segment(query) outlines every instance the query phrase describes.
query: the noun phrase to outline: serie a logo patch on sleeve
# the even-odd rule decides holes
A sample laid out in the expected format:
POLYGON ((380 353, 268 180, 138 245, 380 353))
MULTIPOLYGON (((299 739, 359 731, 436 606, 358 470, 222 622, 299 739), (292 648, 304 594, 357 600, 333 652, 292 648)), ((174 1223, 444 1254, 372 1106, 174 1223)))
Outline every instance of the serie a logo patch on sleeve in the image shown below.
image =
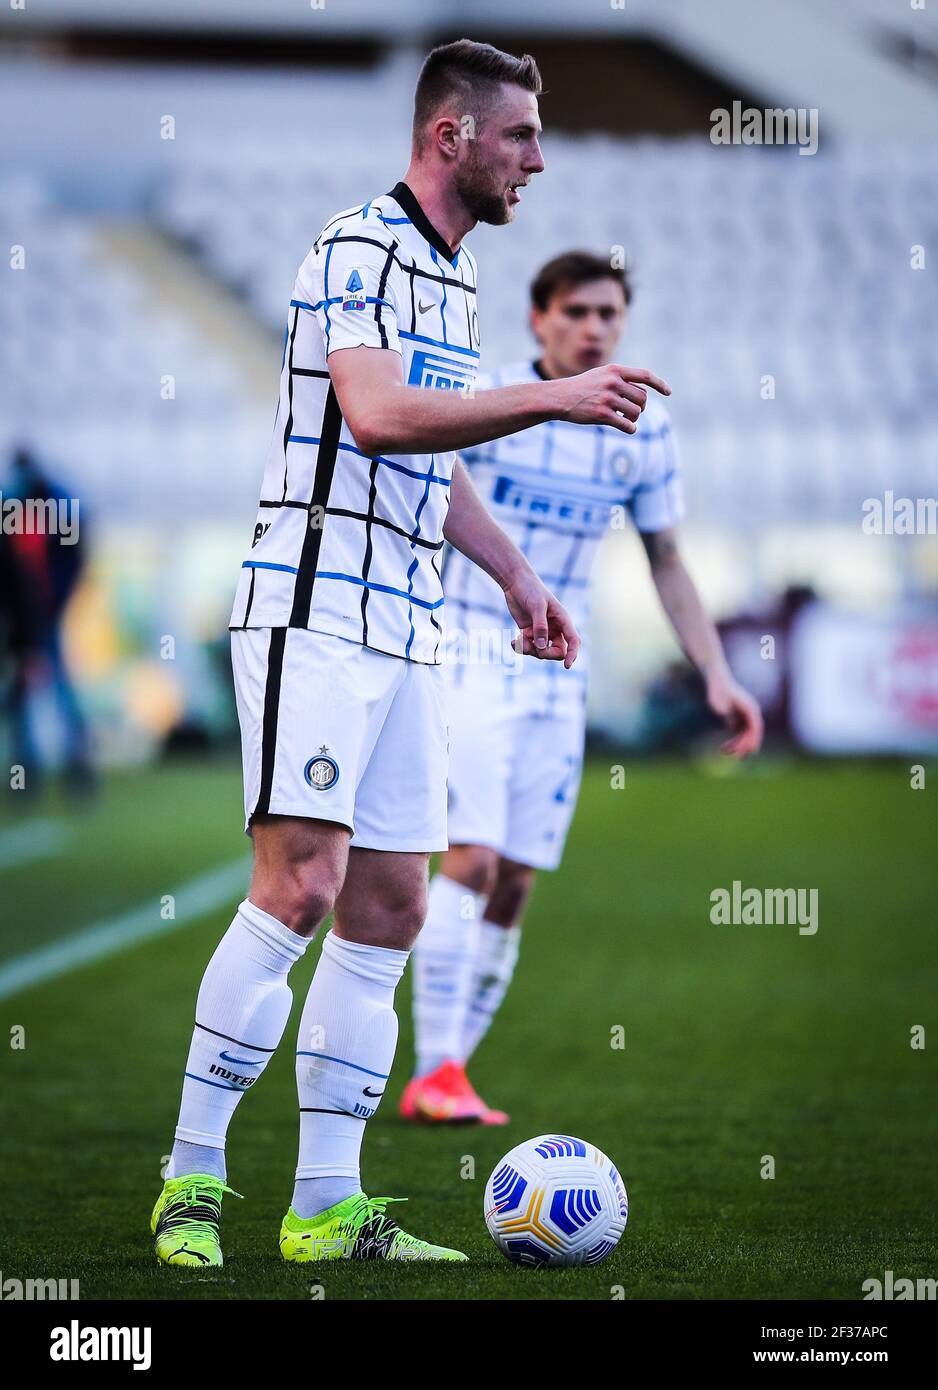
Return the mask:
POLYGON ((346 283, 342 304, 342 311, 364 310, 366 304, 363 281, 360 269, 353 269, 350 274, 346 283))

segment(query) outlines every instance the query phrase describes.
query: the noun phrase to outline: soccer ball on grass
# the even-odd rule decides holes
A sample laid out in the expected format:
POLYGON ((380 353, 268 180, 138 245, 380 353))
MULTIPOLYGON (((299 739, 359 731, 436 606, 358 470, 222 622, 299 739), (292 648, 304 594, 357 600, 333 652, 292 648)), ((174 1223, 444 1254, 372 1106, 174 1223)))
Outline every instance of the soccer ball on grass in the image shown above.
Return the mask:
POLYGON ((495 1243, 509 1259, 520 1265, 561 1267, 599 1263, 612 1252, 624 1232, 628 1215, 627 1192, 618 1171, 604 1153, 588 1142, 566 1135, 542 1135, 515 1146, 496 1166, 487 1183, 484 1201, 485 1223, 495 1243))

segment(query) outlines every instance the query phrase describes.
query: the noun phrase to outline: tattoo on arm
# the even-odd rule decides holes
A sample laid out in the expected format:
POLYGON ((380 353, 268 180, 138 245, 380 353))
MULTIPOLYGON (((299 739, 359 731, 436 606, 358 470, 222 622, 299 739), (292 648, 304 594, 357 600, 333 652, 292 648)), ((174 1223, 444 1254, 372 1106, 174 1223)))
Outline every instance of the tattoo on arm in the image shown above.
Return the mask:
POLYGON ((673 529, 668 528, 657 532, 640 533, 649 563, 652 569, 672 562, 679 557, 677 538, 673 529))

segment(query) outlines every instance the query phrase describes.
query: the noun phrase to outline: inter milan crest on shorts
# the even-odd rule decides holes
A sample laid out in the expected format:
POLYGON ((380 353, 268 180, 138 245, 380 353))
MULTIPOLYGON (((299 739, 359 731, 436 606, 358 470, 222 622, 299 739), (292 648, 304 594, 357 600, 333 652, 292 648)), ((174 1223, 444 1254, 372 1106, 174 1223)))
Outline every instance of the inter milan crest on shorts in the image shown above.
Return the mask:
POLYGON ((339 779, 339 769, 337 763, 328 753, 327 746, 323 745, 320 749, 318 754, 309 760, 306 765, 304 771, 305 780, 314 790, 329 790, 339 779))

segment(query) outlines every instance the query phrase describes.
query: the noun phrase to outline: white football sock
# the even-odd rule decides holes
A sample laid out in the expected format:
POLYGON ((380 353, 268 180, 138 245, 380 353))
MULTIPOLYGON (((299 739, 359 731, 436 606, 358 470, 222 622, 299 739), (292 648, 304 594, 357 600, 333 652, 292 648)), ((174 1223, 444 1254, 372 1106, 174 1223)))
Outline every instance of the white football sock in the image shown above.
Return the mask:
POLYGON ((489 1028, 493 1018, 504 998, 513 975, 520 947, 521 927, 517 925, 505 928, 484 919, 479 924, 478 942, 468 1006, 465 1012, 459 1056, 464 1062, 468 1060, 489 1028))
POLYGON ((292 1003, 292 993, 287 982, 288 971, 305 951, 308 941, 246 899, 219 943, 205 971, 197 999, 196 1020, 189 1052, 173 1152, 165 1176, 169 1178, 207 1171, 225 1177, 223 1152, 228 1124, 241 1097, 263 1071, 282 1037, 292 1003), (214 1168, 207 1167, 205 1149, 220 1151, 214 1168))
POLYGON ((225 1181, 227 1173, 224 1149, 195 1144, 176 1138, 165 1175, 166 1178, 178 1177, 193 1173, 213 1175, 225 1181))
POLYGON ((360 1153, 366 1120, 375 1112, 389 1075, 397 1042, 398 1021, 394 1008, 394 994, 410 953, 348 941, 331 931, 326 936, 301 1019, 296 1058, 296 1073, 300 1112, 299 1152, 292 1206, 298 1217, 310 1218, 361 1190, 360 1153))
POLYGON ((430 882, 427 917, 414 951, 413 984, 413 1009, 416 1057, 415 1076, 426 1076, 444 1062, 460 1056, 465 1015, 469 1005, 473 960, 476 953, 478 925, 487 898, 438 872, 430 882))

